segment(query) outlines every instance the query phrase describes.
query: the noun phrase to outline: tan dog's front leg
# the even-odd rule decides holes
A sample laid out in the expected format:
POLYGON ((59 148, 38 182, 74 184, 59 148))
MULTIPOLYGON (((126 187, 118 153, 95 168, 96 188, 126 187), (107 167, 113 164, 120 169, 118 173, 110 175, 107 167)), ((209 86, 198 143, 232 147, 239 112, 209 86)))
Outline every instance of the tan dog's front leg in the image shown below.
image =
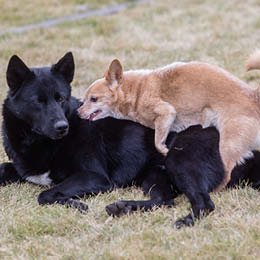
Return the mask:
POLYGON ((168 148, 165 144, 166 139, 176 117, 176 112, 175 108, 171 105, 165 102, 161 102, 156 108, 155 111, 158 116, 156 118, 154 123, 155 131, 155 146, 157 150, 165 156, 166 156, 168 152, 168 148))

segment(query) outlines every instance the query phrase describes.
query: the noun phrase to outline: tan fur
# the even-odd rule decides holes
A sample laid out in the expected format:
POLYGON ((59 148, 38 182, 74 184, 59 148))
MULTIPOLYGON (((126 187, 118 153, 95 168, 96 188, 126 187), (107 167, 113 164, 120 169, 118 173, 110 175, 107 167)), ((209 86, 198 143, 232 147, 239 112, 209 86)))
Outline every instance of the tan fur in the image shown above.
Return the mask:
MULTIPOLYGON (((260 50, 256 50, 253 54, 250 55, 247 61, 246 65, 246 69, 247 71, 254 70, 259 70, 260 68, 260 50)), ((256 88, 258 89, 254 89, 254 93, 253 93, 255 101, 257 102, 260 107, 260 87, 256 88)))
POLYGON ((254 53, 249 56, 246 66, 246 69, 247 71, 255 69, 260 69, 260 50, 256 50, 254 53))
POLYGON ((123 73, 122 66, 118 60, 114 60, 103 78, 96 81, 87 89, 83 106, 79 109, 79 113, 82 118, 88 118, 95 120, 109 116, 121 119, 129 119, 140 123, 155 130, 155 147, 166 156, 168 150, 165 143, 169 131, 181 131, 192 125, 200 124, 204 127, 212 125, 216 126, 220 134, 220 154, 226 170, 226 176, 222 183, 216 190, 222 189, 229 182, 231 172, 235 165, 251 155, 251 151, 259 146, 260 136, 260 113, 259 108, 254 98, 254 93, 247 84, 241 81, 222 69, 211 65, 199 62, 181 63, 175 63, 169 66, 149 71, 131 71, 123 73), (99 99, 95 102, 90 102, 93 97, 99 99), (99 109, 97 115, 92 113, 99 109))

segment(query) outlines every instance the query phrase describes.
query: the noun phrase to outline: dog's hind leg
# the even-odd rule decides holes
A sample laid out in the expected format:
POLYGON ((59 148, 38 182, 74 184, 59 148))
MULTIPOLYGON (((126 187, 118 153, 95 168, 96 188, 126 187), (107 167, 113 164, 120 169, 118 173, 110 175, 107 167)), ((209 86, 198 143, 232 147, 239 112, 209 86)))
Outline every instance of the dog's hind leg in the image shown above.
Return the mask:
POLYGON ((188 147, 192 151, 186 151, 185 150, 173 152, 174 148, 170 150, 166 160, 166 167, 168 172, 172 178, 172 183, 174 183, 179 191, 187 196, 191 204, 191 213, 184 217, 179 219, 174 223, 175 227, 180 228, 184 226, 194 226, 195 220, 206 216, 215 209, 215 206, 209 195, 212 185, 213 187, 217 181, 218 183, 218 178, 217 174, 223 172, 223 167, 218 167, 214 169, 215 160, 210 161, 206 162, 207 158, 207 155, 204 156, 199 154, 195 155, 199 161, 196 161, 194 156, 191 157, 190 155, 193 151, 192 147, 188 147))
POLYGON ((166 156, 168 152, 168 148, 165 144, 165 142, 174 122, 176 117, 176 111, 174 107, 168 103, 166 102, 160 102, 156 107, 154 112, 155 112, 157 116, 154 123, 155 131, 155 146, 157 150, 161 153, 166 156))
POLYGON ((191 204, 191 213, 186 216, 179 219, 174 223, 175 227, 180 228, 184 226, 194 226, 195 220, 204 217, 214 210, 215 207, 213 202, 210 197, 209 193, 220 184, 224 176, 224 168, 220 159, 220 155, 218 149, 219 139, 217 131, 211 128, 202 129, 193 127, 177 135, 167 156, 165 162, 166 169, 171 179, 172 183, 179 192, 184 194, 189 200, 191 204))
POLYGON ((120 217, 120 216, 134 212, 138 210, 148 211, 155 207, 166 206, 170 207, 173 206, 173 202, 174 196, 173 191, 170 180, 165 170, 160 167, 162 166, 158 166, 146 172, 146 176, 145 177, 140 184, 144 191, 150 195, 150 200, 136 201, 131 200, 127 201, 126 200, 118 201, 106 206, 106 210, 109 215, 120 217))
POLYGON ((13 163, 2 163, 0 166, 0 185, 5 185, 16 182, 24 182, 24 181, 20 175, 19 175, 14 166, 13 163))
POLYGON ((206 216, 215 209, 215 206, 208 193, 206 192, 196 192, 192 193, 188 192, 185 192, 185 194, 188 198, 192 206, 192 212, 186 216, 177 220, 174 224, 178 229, 184 226, 193 226, 195 222, 193 222, 197 219, 198 219, 202 218, 206 216))
POLYGON ((223 180, 219 186, 215 188, 216 192, 221 190, 227 185, 231 178, 231 173, 234 168, 237 164, 243 163, 245 159, 253 156, 251 150, 255 148, 257 141, 258 131, 257 127, 258 123, 253 119, 243 119, 242 121, 236 120, 231 120, 225 123, 225 125, 220 131, 220 136, 219 149, 222 161, 224 165, 225 169, 225 176, 223 180))

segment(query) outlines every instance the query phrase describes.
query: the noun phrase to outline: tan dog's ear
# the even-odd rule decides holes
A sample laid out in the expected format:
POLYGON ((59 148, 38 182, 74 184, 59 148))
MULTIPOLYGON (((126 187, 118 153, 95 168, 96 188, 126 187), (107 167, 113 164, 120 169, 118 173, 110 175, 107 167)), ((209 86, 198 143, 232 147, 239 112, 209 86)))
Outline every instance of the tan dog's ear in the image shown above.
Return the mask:
POLYGON ((111 86, 114 86, 116 82, 117 85, 121 83, 123 79, 123 69, 121 64, 119 60, 116 59, 111 62, 111 63, 108 70, 106 71, 105 76, 104 74, 106 80, 110 83, 111 86))

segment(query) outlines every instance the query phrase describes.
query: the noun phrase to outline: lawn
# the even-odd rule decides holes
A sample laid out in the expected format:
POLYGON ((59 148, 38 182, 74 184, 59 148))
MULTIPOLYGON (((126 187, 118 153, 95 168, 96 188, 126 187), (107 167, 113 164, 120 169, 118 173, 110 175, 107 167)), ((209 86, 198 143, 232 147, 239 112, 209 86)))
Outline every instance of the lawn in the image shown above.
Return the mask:
MULTIPOLYGON (((29 183, 8 185, 0 188, 0 259, 156 259, 260 259, 260 197, 258 192, 249 187, 223 191, 212 196, 217 209, 204 220, 197 223, 195 227, 178 230, 172 227, 173 222, 178 218, 188 213, 190 205, 183 195, 176 200, 174 208, 163 208, 144 213, 140 212, 120 218, 110 219, 104 209, 106 205, 120 199, 144 199, 142 191, 135 188, 122 189, 92 197, 82 198, 89 206, 89 212, 84 215, 74 210, 58 205, 41 207, 37 203, 37 196, 44 188, 29 183)), ((260 45, 260 0, 254 0, 220 0, 216 1, 206 0, 159 0, 144 4, 133 3, 129 9, 110 16, 94 17, 49 28, 32 30, 22 34, 8 34, 0 36, 0 101, 4 99, 7 89, 5 73, 10 55, 17 54, 30 66, 52 65, 69 50, 73 52, 76 64, 76 71, 72 94, 81 97, 86 87, 94 80, 101 76, 113 58, 120 58, 125 69, 152 68, 165 65, 174 61, 202 60, 223 67, 254 87, 259 84, 260 74, 256 72, 246 73, 244 64, 247 57, 260 45)), ((25 1, 1 1, 0 32, 17 26, 29 24, 80 12, 78 7, 83 5, 89 9, 93 9, 124 2, 123 0, 96 1, 90 0, 69 0, 25 1)), ((1 144, 0 149, 1 161, 6 161, 7 157, 1 144)))

